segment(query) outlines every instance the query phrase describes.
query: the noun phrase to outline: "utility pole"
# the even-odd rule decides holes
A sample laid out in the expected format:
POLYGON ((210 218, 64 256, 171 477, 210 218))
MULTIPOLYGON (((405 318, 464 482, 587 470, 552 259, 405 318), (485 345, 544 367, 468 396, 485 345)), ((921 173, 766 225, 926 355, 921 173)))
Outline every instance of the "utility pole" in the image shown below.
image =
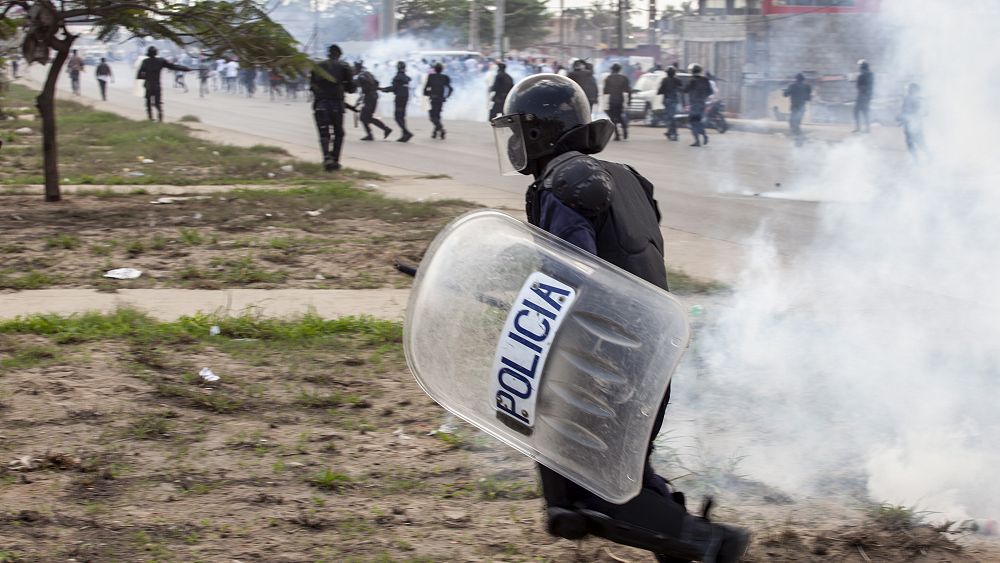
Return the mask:
POLYGON ((566 21, 565 16, 565 4, 564 0, 560 0, 559 25, 559 59, 560 63, 566 63, 565 46, 566 41, 565 26, 566 21))
POLYGON ((494 41, 498 59, 503 59, 504 53, 504 47, 503 43, 505 28, 505 0, 497 0, 494 27, 494 41))
POLYGON ((467 49, 470 51, 479 51, 479 8, 476 0, 470 0, 470 13, 469 32, 468 45, 467 49))
POLYGON ((382 0, 381 7, 379 35, 380 39, 390 39, 396 36, 395 4, 395 0, 382 0))
POLYGON ((648 38, 648 43, 651 47, 658 44, 658 26, 656 8, 656 0, 649 0, 648 38))
POLYGON ((624 54, 625 37, 626 22, 627 0, 618 0, 618 32, 617 43, 618 55, 621 56, 624 54))

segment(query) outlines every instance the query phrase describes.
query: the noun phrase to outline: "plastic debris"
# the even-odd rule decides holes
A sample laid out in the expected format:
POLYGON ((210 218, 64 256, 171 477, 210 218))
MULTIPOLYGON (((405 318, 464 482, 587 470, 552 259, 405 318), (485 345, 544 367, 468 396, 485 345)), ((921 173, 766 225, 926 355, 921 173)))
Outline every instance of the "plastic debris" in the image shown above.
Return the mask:
POLYGON ((321 208, 320 210, 309 210, 305 211, 305 214, 311 217, 315 217, 319 216, 322 212, 321 208))
POLYGON ((215 156, 219 156, 220 153, 217 151, 212 151, 212 154, 215 156))
POLYGON ((280 167, 280 170, 284 172, 292 172, 295 170, 294 169, 293 165, 288 164, 280 167))
POLYGON ((133 268, 116 268, 118 269, 113 269, 106 272, 103 277, 107 278, 124 280, 135 279, 140 277, 142 273, 141 271, 133 268))
POLYGON ((364 189, 369 190, 374 190, 378 189, 378 185, 373 183, 365 183, 363 186, 364 189))
POLYGON ((266 174, 267 178, 275 178, 276 176, 273 172, 269 172, 266 174))
POLYGON ((220 380, 220 377, 212 372, 212 370, 206 367, 205 367, 200 370, 199 375, 203 381, 210 383, 215 382, 220 380))
POLYGON ((202 219, 203 215, 199 212, 197 212, 193 214, 192 218, 196 220, 198 220, 202 219))
POLYGON ((141 177, 146 175, 143 172, 135 171, 134 172, 130 172, 126 175, 133 177, 141 177))
POLYGON ((220 334, 221 330, 219 326, 217 325, 212 325, 209 330, 209 334, 212 336, 216 336, 220 334))
POLYGON ((27 127, 23 127, 15 130, 15 133, 20 134, 29 134, 34 133, 32 129, 27 127))
POLYGON ((152 159, 146 158, 141 161, 144 164, 151 164, 156 162, 152 159))
POLYGON ((172 204, 179 201, 207 199, 211 199, 211 196, 173 196, 169 197, 160 197, 154 200, 149 203, 156 204, 172 204))
POLYGON ((324 280, 327 278, 322 274, 316 274, 315 277, 316 280, 324 280))

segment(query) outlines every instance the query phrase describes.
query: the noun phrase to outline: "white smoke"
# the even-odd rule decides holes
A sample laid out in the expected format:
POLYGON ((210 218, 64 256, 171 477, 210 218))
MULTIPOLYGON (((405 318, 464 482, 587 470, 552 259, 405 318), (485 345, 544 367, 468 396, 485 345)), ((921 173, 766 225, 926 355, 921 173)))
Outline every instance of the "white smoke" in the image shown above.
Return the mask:
POLYGON ((1000 52, 994 46, 1000 30, 1000 4, 985 1, 958 3, 930 0, 884 1, 880 18, 896 39, 892 68, 875 68, 882 90, 913 81, 922 85, 928 153, 918 160, 901 151, 886 150, 864 137, 825 150, 825 165, 789 183, 794 194, 822 202, 815 241, 793 258, 779 256, 767 242, 766 224, 751 245, 760 249, 730 295, 705 320, 676 387, 673 433, 700 435, 699 456, 707 465, 738 457, 740 474, 789 492, 867 495, 868 500, 914 506, 950 519, 1000 518, 1000 483, 993 477, 1000 460, 1000 297, 1000 164, 995 137, 1000 128, 1000 107, 997 103, 1000 52), (693 429, 676 425, 690 418, 693 429))

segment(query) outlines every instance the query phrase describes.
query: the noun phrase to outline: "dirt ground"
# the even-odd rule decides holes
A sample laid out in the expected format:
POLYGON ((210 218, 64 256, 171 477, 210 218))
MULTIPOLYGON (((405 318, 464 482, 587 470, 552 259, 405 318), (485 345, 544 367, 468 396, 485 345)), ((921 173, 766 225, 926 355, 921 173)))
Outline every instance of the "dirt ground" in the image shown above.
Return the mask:
MULTIPOLYGON (((399 324, 371 320, 305 337, 307 327, 280 339, 261 321, 223 323, 220 335, 210 335, 207 327, 134 321, 125 316, 104 324, 133 323, 126 337, 90 336, 95 319, 67 329, 41 323, 0 333, 0 452, 0 561, 613 561, 652 561, 648 554, 595 539, 575 543, 546 535, 533 465, 526 458, 450 418, 420 390, 404 364, 399 324), (197 374, 206 366, 222 379, 209 384, 197 374)), ((741 507, 723 506, 719 518, 748 524, 756 533, 748 561, 996 561, 989 552, 964 549, 932 529, 899 521, 863 520, 824 528, 823 507, 811 500, 769 499, 750 492, 741 507)))
POLYGON ((57 204, 44 203, 38 195, 0 195, 0 288, 25 289, 72 287, 122 288, 177 287, 215 289, 233 287, 282 288, 368 288, 409 286, 409 279, 399 274, 392 265, 397 257, 415 263, 443 224, 469 207, 461 204, 405 204, 331 183, 308 187, 280 186, 258 191, 244 190, 198 196, 194 187, 191 199, 132 193, 72 194, 57 204), (127 267, 143 271, 139 280, 111 281, 102 277, 108 270, 127 267), (152 201, 171 201, 163 205, 152 201))

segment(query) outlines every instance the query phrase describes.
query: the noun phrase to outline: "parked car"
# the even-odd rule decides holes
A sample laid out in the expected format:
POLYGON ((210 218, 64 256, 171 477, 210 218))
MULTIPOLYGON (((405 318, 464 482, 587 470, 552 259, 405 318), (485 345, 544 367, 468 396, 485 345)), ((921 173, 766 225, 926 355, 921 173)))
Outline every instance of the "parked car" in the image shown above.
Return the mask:
MULTIPOLYGON (((634 86, 630 104, 627 109, 628 119, 635 121, 642 121, 649 125, 656 126, 665 123, 664 110, 662 96, 657 93, 661 82, 666 76, 666 71, 653 71, 641 75, 636 81, 634 86)), ((679 72, 676 75, 685 87, 692 76, 689 73, 679 72)))
MULTIPOLYGON (((643 74, 636 82, 630 103, 627 109, 628 118, 635 121, 641 121, 650 126, 666 126, 662 95, 657 93, 661 82, 666 76, 666 71, 654 71, 643 74)), ((723 134, 728 128, 724 115, 724 105, 720 99, 712 97, 707 105, 705 118, 706 126, 713 128, 723 134)), ((688 127, 687 107, 683 95, 681 99, 682 105, 675 116, 679 127, 688 127)), ((685 72, 679 72, 674 75, 682 81, 682 87, 686 87, 692 75, 685 72)))

